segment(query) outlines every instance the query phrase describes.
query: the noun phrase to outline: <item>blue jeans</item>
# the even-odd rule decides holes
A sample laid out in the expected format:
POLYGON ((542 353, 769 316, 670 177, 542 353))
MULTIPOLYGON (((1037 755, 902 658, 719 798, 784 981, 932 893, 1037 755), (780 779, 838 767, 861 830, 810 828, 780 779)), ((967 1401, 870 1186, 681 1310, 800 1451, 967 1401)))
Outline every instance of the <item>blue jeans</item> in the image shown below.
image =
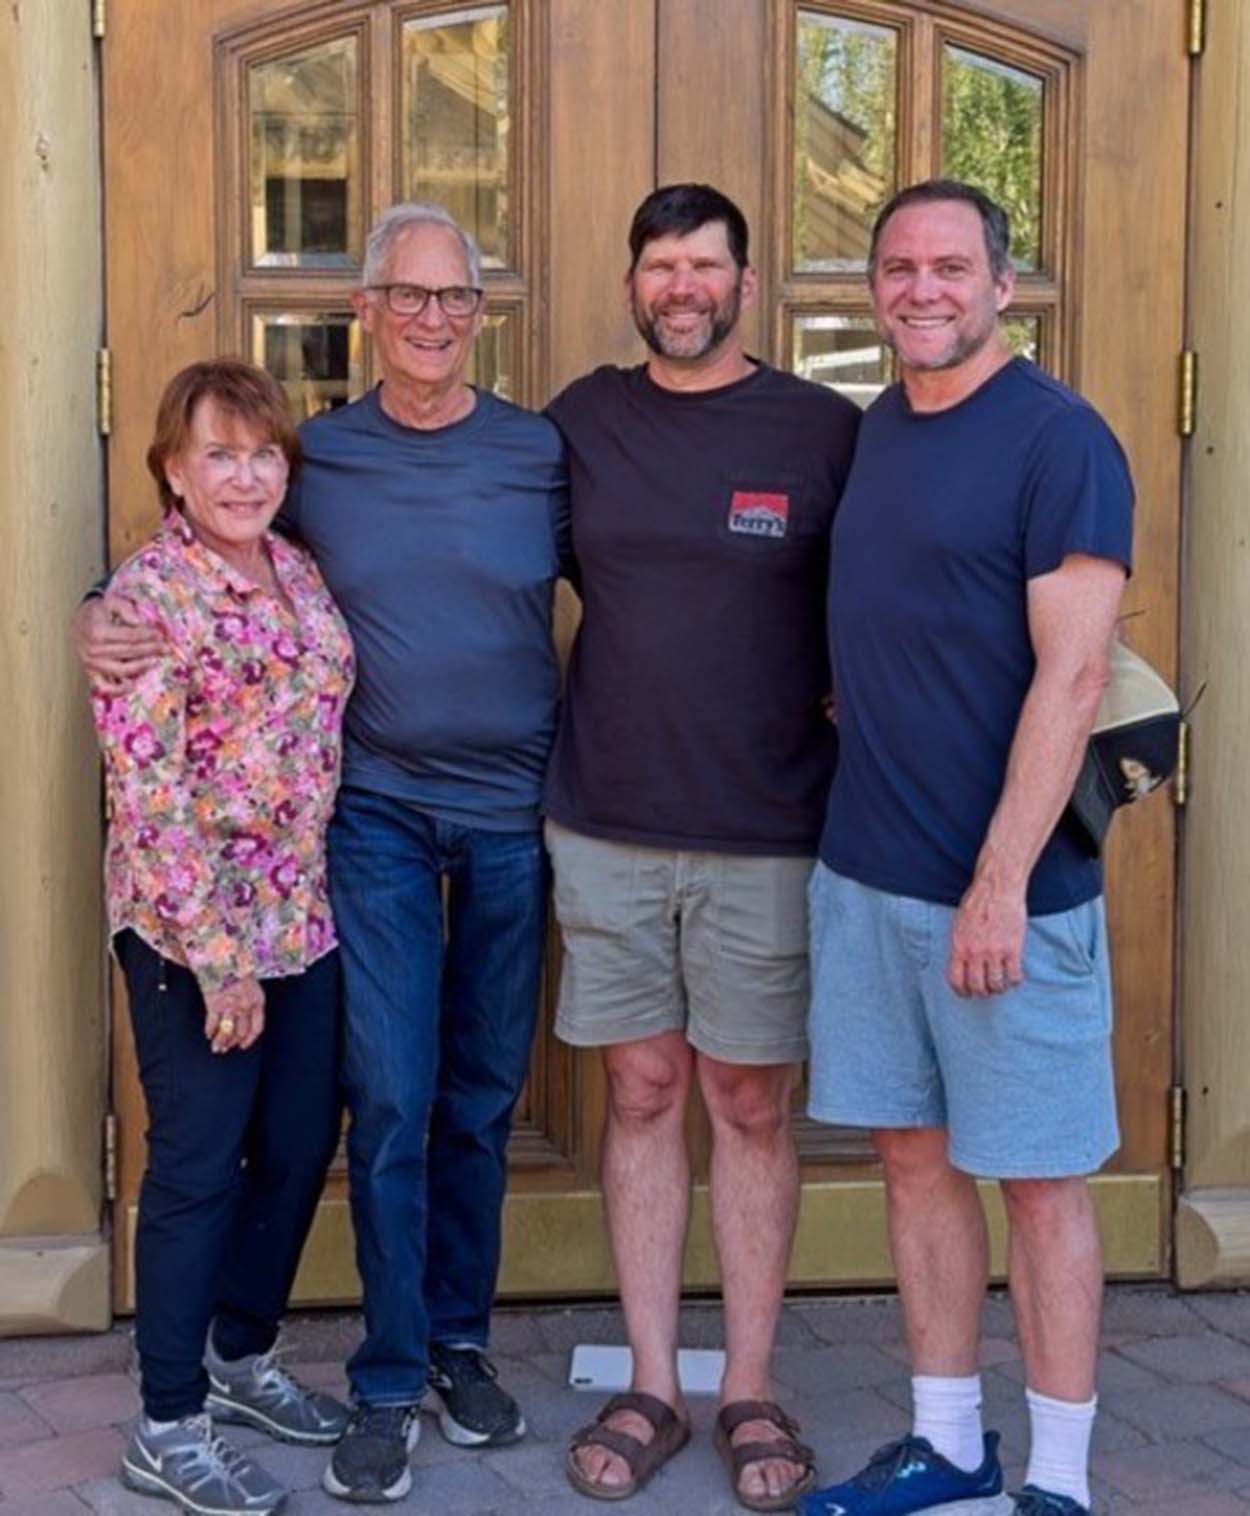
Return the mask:
POLYGON ((341 790, 328 841, 330 892, 340 937, 345 991, 345 1092, 352 1119, 348 1139, 350 1193, 365 1316, 365 1339, 347 1366, 354 1396, 362 1404, 412 1404, 424 1395, 430 1342, 486 1344, 499 1263, 508 1133, 513 1110, 528 1071, 544 946, 548 868, 539 833, 491 832, 434 818, 405 802, 349 786, 341 790))

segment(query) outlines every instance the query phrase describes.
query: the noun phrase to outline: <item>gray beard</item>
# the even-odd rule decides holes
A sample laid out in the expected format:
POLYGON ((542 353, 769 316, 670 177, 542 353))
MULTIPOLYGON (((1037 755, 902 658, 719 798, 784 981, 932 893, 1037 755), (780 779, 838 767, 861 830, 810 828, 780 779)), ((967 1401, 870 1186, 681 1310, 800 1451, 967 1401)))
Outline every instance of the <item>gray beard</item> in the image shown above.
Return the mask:
POLYGON ((695 332, 678 342, 662 338, 659 322, 648 317, 640 309, 636 300, 630 302, 636 328, 646 344, 656 355, 671 359, 693 361, 701 358, 721 345, 737 325, 740 313, 740 281, 723 306, 716 309, 701 338, 695 332))
MULTIPOLYGON (((908 362, 906 367, 917 372, 940 372, 957 368, 983 349, 993 338, 998 328, 998 323, 996 319, 983 333, 971 333, 959 341, 948 357, 938 362, 908 362)), ((898 347, 892 336, 886 335, 883 331, 882 336, 887 346, 898 356, 898 347)))

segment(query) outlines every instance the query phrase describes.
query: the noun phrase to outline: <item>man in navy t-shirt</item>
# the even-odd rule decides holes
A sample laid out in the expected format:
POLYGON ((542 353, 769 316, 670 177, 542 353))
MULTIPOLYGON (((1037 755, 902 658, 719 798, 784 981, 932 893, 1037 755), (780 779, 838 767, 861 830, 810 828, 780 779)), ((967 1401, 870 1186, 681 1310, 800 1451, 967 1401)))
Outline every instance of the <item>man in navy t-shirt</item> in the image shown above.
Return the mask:
POLYGON ((1019 1516, 1088 1516, 1087 1469, 1102 1270, 1096 1223, 1086 1181, 1118 1145, 1110 1050, 1111 1006, 1100 866, 1064 815, 1108 675, 1108 654, 1131 556, 1132 488, 1122 450, 1091 406, 1009 350, 999 319, 1014 292, 1006 214, 984 194, 962 184, 934 180, 899 193, 875 225, 868 272, 878 327, 897 355, 901 379, 868 410, 833 535, 828 609, 841 749, 812 887, 811 1114, 822 1121, 871 1127, 885 1170, 891 1240, 913 1358, 914 1430, 850 1480, 805 1498, 805 1514, 1008 1509, 993 1433, 982 1435, 977 1331, 989 1257, 976 1176, 1000 1179, 1010 1228, 1009 1275, 1024 1359, 1032 1444, 1019 1516))

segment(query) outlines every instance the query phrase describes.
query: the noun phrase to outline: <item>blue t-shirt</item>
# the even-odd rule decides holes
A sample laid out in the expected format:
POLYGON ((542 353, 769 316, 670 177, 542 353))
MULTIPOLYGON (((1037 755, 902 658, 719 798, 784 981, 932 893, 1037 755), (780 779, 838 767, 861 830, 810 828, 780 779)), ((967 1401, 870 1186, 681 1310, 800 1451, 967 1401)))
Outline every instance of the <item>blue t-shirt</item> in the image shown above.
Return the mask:
POLYGON ((385 414, 376 389, 352 404, 311 420, 301 430, 305 464, 283 510, 284 523, 310 547, 354 638, 359 674, 345 719, 344 783, 405 800, 442 819, 492 830, 526 830, 537 826, 543 778, 557 718, 559 671, 551 633, 553 591, 567 534, 567 486, 563 444, 552 422, 478 390, 475 410, 458 422, 429 432, 405 427, 385 414))
MULTIPOLYGON (((1036 665, 1027 622, 1027 580, 1056 570, 1068 554, 1093 555, 1130 565, 1133 493, 1126 460, 1112 433, 1091 406, 1033 365, 1017 358, 962 402, 938 413, 912 412, 901 385, 890 387, 867 412, 833 534, 828 612, 841 749, 819 852, 830 868, 877 890, 954 905, 965 893, 1004 783, 1009 748, 1036 665)), ((1044 847, 1029 882, 1028 909, 1033 915, 1065 910, 1100 893, 1102 870, 1064 820, 1044 847)))

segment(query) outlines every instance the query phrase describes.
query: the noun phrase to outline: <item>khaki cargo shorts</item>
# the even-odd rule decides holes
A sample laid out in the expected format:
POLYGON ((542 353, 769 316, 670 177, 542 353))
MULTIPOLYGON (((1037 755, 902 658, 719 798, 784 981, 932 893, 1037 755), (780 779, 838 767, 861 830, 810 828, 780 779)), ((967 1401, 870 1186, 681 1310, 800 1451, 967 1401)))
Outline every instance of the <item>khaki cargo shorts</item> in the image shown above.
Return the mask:
POLYGON ((798 1062, 807 1056, 806 1020, 809 994, 806 891, 814 860, 808 857, 754 856, 656 849, 594 839, 548 821, 545 832, 555 874, 554 902, 565 948, 555 1032, 563 1040, 575 1046, 606 1046, 680 1030, 697 1050, 727 1063, 762 1066, 798 1062))

